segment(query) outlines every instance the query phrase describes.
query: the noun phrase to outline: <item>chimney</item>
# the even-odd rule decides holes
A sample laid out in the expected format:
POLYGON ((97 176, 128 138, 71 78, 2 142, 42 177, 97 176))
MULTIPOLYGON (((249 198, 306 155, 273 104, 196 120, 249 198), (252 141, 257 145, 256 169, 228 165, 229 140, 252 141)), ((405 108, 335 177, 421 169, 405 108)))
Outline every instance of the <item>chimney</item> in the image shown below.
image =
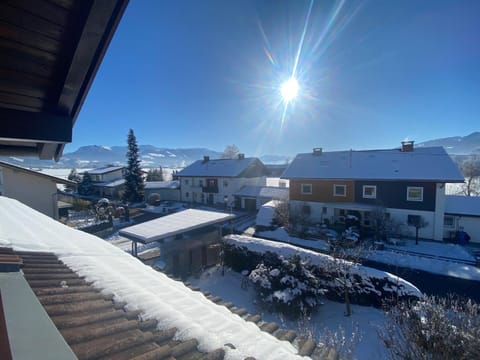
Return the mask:
POLYGON ((245 159, 245 154, 243 153, 239 153, 238 155, 238 159, 242 160, 245 159))
POLYGON ((401 144, 401 151, 404 152, 413 152, 414 148, 414 141, 402 141, 401 144))
POLYGON ((209 156, 204 156, 204 158, 203 162, 208 162, 210 160, 209 156))
POLYGON ((314 156, 318 156, 322 155, 322 148, 313 148, 313 154, 314 156))

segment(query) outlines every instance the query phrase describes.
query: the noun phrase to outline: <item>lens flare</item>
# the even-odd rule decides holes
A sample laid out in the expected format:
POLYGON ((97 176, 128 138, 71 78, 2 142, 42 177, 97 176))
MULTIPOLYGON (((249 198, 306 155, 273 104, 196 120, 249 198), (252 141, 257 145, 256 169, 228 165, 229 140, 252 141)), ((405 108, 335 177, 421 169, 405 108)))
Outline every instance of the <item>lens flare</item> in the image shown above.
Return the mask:
POLYGON ((285 103, 292 102, 290 101, 294 100, 298 93, 299 89, 299 85, 297 80, 293 77, 292 77, 282 84, 280 90, 282 98, 285 103))

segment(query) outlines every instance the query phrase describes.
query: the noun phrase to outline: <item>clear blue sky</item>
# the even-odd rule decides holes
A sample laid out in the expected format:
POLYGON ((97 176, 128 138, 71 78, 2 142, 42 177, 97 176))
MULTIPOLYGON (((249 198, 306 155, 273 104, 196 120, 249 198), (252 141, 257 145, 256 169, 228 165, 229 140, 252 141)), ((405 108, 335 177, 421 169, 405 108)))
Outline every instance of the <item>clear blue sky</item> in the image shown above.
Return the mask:
POLYGON ((231 1, 181 1, 131 0, 91 88, 73 131, 73 143, 67 146, 67 153, 85 145, 125 145, 128 128, 133 128, 139 143, 171 148, 200 147, 222 150, 229 144, 235 144, 248 155, 280 154, 290 155, 322 146, 325 150, 382 148, 395 146, 407 138, 418 142, 434 138, 468 134, 480 130, 480 1, 447 0, 357 1, 231 1), (278 87, 292 72, 297 58, 296 76, 300 84, 300 94, 288 107, 285 114, 278 87))

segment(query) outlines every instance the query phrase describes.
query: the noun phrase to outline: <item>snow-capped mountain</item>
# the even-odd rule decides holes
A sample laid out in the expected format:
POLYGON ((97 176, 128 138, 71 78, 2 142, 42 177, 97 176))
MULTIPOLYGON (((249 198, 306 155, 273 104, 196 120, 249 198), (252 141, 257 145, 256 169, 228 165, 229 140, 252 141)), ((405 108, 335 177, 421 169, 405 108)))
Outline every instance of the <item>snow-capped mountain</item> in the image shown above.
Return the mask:
MULTIPOLYGON (((108 146, 91 145, 81 147, 76 151, 64 154, 59 162, 39 160, 35 158, 5 157, 0 158, 2 160, 25 167, 51 168, 91 168, 104 166, 109 164, 116 165, 122 165, 126 164, 126 160, 127 146, 108 146)), ((205 155, 213 159, 220 157, 221 152, 211 150, 203 148, 179 149, 172 149, 160 148, 150 145, 139 145, 139 155, 143 167, 148 168, 161 167, 172 167, 170 168, 184 167, 197 160, 202 159, 205 155)))
POLYGON ((463 155, 480 154, 480 132, 474 132, 466 136, 458 136, 436 139, 416 144, 415 146, 443 146, 448 153, 452 155, 463 155))

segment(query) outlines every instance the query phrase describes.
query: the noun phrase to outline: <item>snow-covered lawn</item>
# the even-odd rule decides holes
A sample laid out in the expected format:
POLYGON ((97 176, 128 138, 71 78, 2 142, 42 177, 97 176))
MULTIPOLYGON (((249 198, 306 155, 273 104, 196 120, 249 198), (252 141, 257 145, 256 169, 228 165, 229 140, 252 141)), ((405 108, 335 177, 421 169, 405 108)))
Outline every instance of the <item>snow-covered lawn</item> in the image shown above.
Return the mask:
POLYGON ((344 316, 345 304, 324 300, 324 305, 319 306, 318 310, 310 319, 301 321, 289 321, 277 313, 264 312, 255 302, 255 291, 251 285, 247 290, 241 289, 241 281, 242 275, 230 270, 225 271, 225 276, 222 276, 220 267, 214 267, 206 271, 196 278, 192 277, 189 281, 203 290, 208 291, 215 295, 220 296, 223 300, 233 302, 236 306, 245 308, 252 314, 261 314, 263 320, 270 322, 274 321, 283 328, 294 330, 300 335, 310 333, 319 341, 326 330, 339 333, 343 328, 346 338, 350 339, 353 333, 358 331, 354 337, 357 341, 354 348, 354 356, 358 359, 368 359, 373 360, 386 358, 386 351, 377 333, 384 323, 384 314, 382 310, 371 307, 352 305, 353 314, 349 317, 344 316))

